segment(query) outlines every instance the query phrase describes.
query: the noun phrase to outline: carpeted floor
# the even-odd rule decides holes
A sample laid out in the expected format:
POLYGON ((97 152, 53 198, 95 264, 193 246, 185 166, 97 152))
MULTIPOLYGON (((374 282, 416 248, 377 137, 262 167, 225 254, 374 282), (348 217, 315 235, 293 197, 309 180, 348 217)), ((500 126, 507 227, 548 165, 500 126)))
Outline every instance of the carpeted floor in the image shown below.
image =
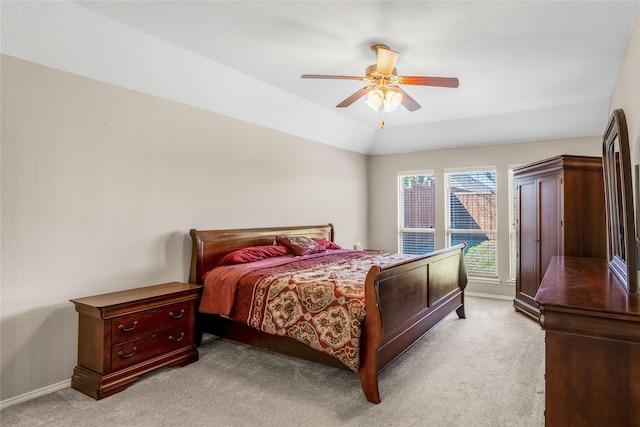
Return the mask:
POLYGON ((544 426, 544 333, 537 323, 515 312, 510 301, 467 297, 466 309, 467 319, 459 320, 455 314, 449 316, 392 365, 380 374, 381 404, 375 405, 367 402, 362 393, 357 375, 349 371, 324 366, 215 338, 206 342, 199 348, 201 360, 186 367, 162 369, 144 376, 124 392, 97 401, 69 388, 2 410, 0 420, 2 426, 183 426, 474 426, 544 426))

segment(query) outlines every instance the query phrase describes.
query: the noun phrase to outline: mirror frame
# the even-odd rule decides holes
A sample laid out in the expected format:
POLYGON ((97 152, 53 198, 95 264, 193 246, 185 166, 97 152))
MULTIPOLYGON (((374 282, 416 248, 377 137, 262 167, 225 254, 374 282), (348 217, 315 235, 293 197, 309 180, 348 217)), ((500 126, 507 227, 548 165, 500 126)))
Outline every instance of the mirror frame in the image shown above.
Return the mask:
POLYGON ((631 173, 630 151, 626 118, 623 109, 615 109, 612 114, 603 138, 603 170, 606 216, 607 220, 608 254, 609 268, 627 289, 630 293, 640 293, 638 287, 635 236, 635 224, 633 198, 633 189, 631 173))

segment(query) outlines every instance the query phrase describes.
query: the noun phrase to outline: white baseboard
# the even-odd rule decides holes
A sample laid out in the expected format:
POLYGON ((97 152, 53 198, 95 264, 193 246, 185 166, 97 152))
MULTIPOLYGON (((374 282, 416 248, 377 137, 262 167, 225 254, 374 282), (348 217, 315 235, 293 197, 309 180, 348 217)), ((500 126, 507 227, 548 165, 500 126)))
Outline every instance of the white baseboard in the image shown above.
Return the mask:
POLYGON ((506 300, 510 301, 514 299, 514 296, 503 295, 495 294, 484 293, 470 292, 465 291, 464 293, 466 297, 467 296, 486 298, 495 299, 506 300))
POLYGON ((68 379, 55 384, 54 384, 35 390, 4 400, 0 401, 0 410, 31 400, 44 395, 49 394, 54 392, 71 386, 71 379, 68 379))

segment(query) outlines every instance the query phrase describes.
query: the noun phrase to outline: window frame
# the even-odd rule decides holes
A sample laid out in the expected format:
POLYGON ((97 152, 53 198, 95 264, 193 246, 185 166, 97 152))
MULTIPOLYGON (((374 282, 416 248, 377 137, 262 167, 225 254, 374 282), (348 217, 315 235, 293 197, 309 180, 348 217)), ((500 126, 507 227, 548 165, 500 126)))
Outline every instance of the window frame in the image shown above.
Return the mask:
POLYGON ((509 255, 508 259, 509 265, 509 272, 507 281, 514 285, 517 279, 518 261, 518 224, 519 212, 518 201, 519 197, 517 184, 517 180, 514 175, 515 169, 523 165, 523 164, 507 165, 508 193, 509 213, 509 255))

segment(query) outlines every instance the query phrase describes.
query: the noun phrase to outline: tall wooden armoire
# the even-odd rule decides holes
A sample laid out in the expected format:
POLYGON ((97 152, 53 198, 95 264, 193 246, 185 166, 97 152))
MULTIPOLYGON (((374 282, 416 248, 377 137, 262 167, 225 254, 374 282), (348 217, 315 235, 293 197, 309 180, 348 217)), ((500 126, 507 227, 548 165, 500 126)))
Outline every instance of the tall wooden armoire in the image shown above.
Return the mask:
POLYGON ((561 155, 514 169, 518 195, 518 219, 516 224, 518 236, 518 264, 514 308, 538 321, 540 314, 535 298, 541 281, 552 257, 558 255, 607 259, 607 234, 605 218, 605 206, 602 161, 600 157, 561 155))

